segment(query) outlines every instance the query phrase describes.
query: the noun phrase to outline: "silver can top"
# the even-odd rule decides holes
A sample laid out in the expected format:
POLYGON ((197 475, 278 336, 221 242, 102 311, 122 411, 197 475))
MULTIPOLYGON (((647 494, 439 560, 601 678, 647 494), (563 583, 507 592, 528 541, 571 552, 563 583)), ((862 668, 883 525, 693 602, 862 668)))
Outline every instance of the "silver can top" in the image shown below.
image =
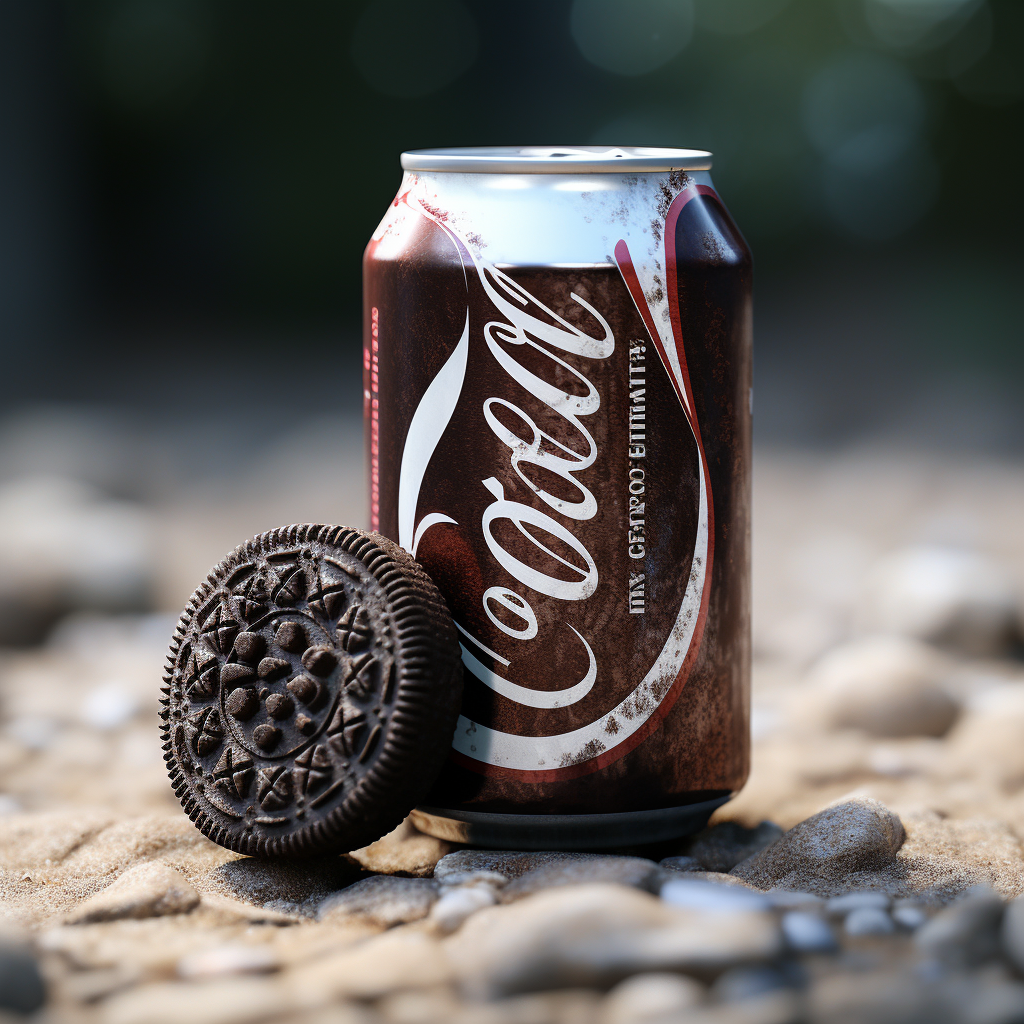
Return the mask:
POLYGON ((632 174, 676 170, 709 170, 712 165, 712 154, 701 150, 633 147, 581 146, 540 146, 534 147, 479 147, 421 150, 405 152, 401 154, 401 167, 408 171, 512 174, 605 173, 622 172, 632 174))

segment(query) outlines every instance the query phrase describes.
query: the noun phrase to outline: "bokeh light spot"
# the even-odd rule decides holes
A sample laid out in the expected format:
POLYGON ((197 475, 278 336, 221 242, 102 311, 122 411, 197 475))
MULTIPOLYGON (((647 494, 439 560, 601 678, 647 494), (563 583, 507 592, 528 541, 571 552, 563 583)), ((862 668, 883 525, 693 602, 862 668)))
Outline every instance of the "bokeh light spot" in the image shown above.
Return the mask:
POLYGON ((884 44, 897 48, 929 49, 944 43, 965 23, 978 8, 984 5, 985 0, 864 0, 865 19, 873 34, 884 44))
POLYGON ((696 0, 696 19, 699 27, 716 34, 727 35, 738 35, 756 30, 771 21, 789 5, 792 0, 696 0))
POLYGON ((474 16, 460 0, 434 0, 429 5, 408 0, 373 0, 356 23, 351 42, 352 59, 359 72, 374 89, 387 95, 402 98, 417 98, 429 95, 454 82, 474 64, 479 50, 479 34, 474 16))
POLYGON ((925 111, 924 97, 916 81, 900 64, 879 55, 867 54, 849 54, 829 64, 810 79, 804 91, 803 104, 803 122, 808 139, 817 150, 831 162, 842 166, 880 167, 900 157, 917 139, 923 126, 925 111))
POLYGON ((625 76, 645 75, 666 64, 687 46, 692 36, 694 17, 692 0, 574 0, 571 11, 570 25, 573 38, 585 59, 606 71, 625 76))
POLYGON ((922 137, 926 113, 925 99, 916 81, 901 64, 877 54, 850 54, 832 62, 810 79, 804 93, 802 109, 805 134, 823 159, 820 171, 825 212, 830 220, 848 234, 867 239, 886 239, 900 234, 923 216, 935 201, 938 189, 939 173, 922 137))

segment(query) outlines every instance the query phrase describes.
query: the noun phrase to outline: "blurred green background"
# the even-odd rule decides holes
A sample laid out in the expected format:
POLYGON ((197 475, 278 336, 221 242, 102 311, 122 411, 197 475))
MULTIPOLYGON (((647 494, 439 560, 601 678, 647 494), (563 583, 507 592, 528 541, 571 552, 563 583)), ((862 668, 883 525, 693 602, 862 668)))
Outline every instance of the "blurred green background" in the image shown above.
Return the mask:
POLYGON ((5 0, 0 6, 0 324, 4 402, 10 414, 54 401, 156 417, 231 415, 254 436, 317 410, 354 415, 358 405, 360 256, 399 182, 401 149, 451 145, 604 143, 709 148, 715 153, 714 179, 756 253, 757 440, 768 444, 835 446, 873 440, 1003 452, 1024 446, 1020 249, 1024 11, 1022 0, 524 0, 510 5, 469 0, 276 1, 261 0, 5 0))

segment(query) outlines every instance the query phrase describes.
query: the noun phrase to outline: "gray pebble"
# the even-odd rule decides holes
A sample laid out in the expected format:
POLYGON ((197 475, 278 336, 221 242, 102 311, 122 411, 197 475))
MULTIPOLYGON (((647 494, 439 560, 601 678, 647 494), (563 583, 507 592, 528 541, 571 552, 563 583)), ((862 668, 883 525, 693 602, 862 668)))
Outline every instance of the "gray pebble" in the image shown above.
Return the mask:
POLYGON ((844 916, 855 910, 866 909, 888 910, 892 899, 886 894, 874 891, 864 891, 862 892, 852 892, 828 900, 826 904, 826 912, 833 916, 844 916))
POLYGON ((607 988, 634 974, 666 971, 714 977, 733 966, 772 963, 783 951, 782 938, 772 914, 757 912, 713 913, 696 911, 681 913, 649 893, 621 885, 595 884, 550 889, 514 903, 486 908, 471 915, 454 935, 445 940, 446 955, 464 992, 474 997, 495 998, 559 988, 607 988))
POLYGON ((944 736, 960 714, 959 704, 945 689, 943 677, 945 665, 932 649, 921 643, 904 638, 881 636, 863 638, 834 648, 809 672, 808 683, 821 698, 826 723, 834 728, 854 728, 879 737, 944 736))
POLYGON ((691 1008, 700 1004, 704 998, 704 987, 695 980, 673 973, 650 972, 634 975, 620 983, 610 991, 604 1002, 600 1018, 600 1024, 655 1024, 660 1021, 673 1020, 691 1008))
POLYGON ((568 885, 595 883, 615 883, 648 890, 655 889, 662 875, 656 863, 643 858, 620 856, 591 856, 579 859, 559 860, 540 865, 508 883, 500 892, 499 900, 503 903, 508 903, 543 890, 568 885))
POLYGON ((906 837, 905 830, 899 816, 876 800, 864 797, 854 797, 829 807, 796 825, 775 842, 733 868, 731 874, 762 889, 778 888, 815 891, 828 879, 840 879, 858 871, 877 871, 893 863, 906 837))
POLYGON ((442 933, 447 934, 456 930, 470 916, 480 910, 492 905, 496 902, 495 890, 491 885, 477 884, 448 888, 431 908, 429 915, 430 920, 442 933))
POLYGON ((731 912, 763 911, 771 908, 771 902, 765 895, 742 886, 723 884, 697 879, 680 878, 669 881, 662 887, 660 895, 663 901, 671 906, 686 909, 706 911, 731 912))
POLYGON ((34 956, 27 948, 0 945, 0 1010, 21 1014, 32 1014, 43 1005, 46 995, 44 983, 34 956))
POLYGON ((484 872, 495 874, 509 881, 543 866, 558 863, 578 863, 588 860, 598 859, 603 855, 597 854, 557 852, 530 852, 495 850, 475 850, 463 849, 452 852, 441 858, 434 867, 433 878, 445 886, 454 880, 465 881, 472 880, 468 876, 484 872))
POLYGON ((939 912, 915 932, 914 943, 922 952, 949 966, 974 966, 998 958, 1001 949, 1000 934, 1005 907, 1001 899, 987 886, 980 885, 970 888, 961 899, 939 912))
POLYGON ((837 942, 827 921, 817 914, 801 911, 791 911, 784 914, 781 920, 782 933, 789 947, 796 952, 833 952, 837 947, 837 942))
POLYGON ((889 914, 883 909, 876 907, 861 907, 851 911, 847 916, 844 923, 844 929, 847 935, 855 937, 888 935, 895 931, 895 925, 889 914))
POLYGON ((451 887, 465 885, 485 884, 497 888, 503 887, 509 880, 507 876, 495 871, 485 870, 473 870, 469 871, 456 871, 444 873, 443 882, 443 887, 451 887))
POLYGON ((350 918, 388 927, 425 918, 438 898, 439 885, 433 879, 378 875, 357 882, 320 903, 318 915, 319 920, 341 921, 350 918))
POLYGON ((182 979, 191 981, 237 975, 264 974, 278 970, 280 966, 279 958, 273 950, 266 946, 248 945, 227 945, 198 951, 187 955, 178 962, 176 973, 182 979))
POLYGON ((1002 948, 1007 958, 1019 972, 1024 973, 1024 897, 1017 897, 1006 908, 1001 927, 1001 942, 1002 948))
POLYGON ((913 931, 924 925, 928 920, 928 915, 922 907, 911 905, 895 907, 892 912, 892 917, 897 924, 906 929, 913 931))
POLYGON ((796 890, 772 889, 765 893, 773 907, 784 910, 822 908, 825 902, 822 898, 810 893, 796 890))

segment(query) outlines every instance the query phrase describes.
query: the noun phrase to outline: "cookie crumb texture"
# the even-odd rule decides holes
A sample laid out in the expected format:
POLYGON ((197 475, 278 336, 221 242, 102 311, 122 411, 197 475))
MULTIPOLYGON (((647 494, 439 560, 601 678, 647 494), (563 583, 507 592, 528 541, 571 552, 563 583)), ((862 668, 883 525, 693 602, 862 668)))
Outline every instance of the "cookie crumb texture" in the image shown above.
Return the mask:
POLYGON ((246 542, 225 558, 192 597, 173 636, 164 682, 162 708, 164 752, 173 788, 188 815, 206 836, 228 849, 255 856, 293 856, 361 848, 394 829, 430 786, 447 756, 459 712, 462 684, 461 654, 453 621, 436 587, 408 554, 382 536, 344 527, 305 524, 271 531, 246 542))

